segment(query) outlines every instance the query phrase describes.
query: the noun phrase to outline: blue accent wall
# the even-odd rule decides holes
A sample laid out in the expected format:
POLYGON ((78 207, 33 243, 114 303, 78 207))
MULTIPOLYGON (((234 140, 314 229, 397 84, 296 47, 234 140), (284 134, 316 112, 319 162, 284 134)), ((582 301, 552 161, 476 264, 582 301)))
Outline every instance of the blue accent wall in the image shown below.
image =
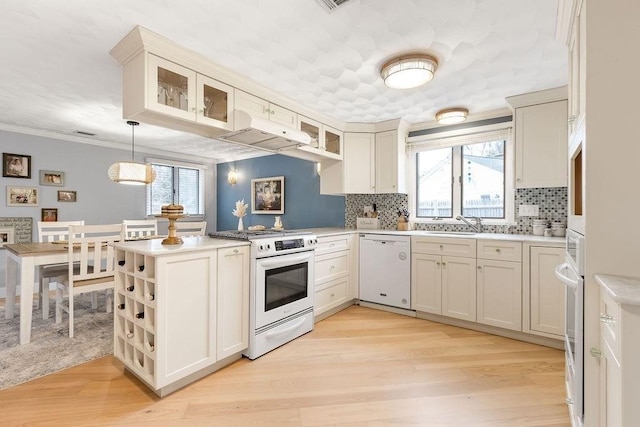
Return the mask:
POLYGON ((293 229, 323 227, 345 227, 345 196, 320 195, 320 178, 316 171, 316 163, 282 155, 272 155, 257 158, 217 164, 217 230, 237 230, 238 220, 231 212, 235 207, 236 201, 243 199, 249 206, 248 213, 243 219, 244 228, 254 225, 263 225, 268 228, 273 226, 276 214, 251 214, 251 179, 284 176, 284 214, 280 215, 284 229, 293 229), (237 183, 233 186, 227 182, 228 171, 235 169, 238 174, 237 183))

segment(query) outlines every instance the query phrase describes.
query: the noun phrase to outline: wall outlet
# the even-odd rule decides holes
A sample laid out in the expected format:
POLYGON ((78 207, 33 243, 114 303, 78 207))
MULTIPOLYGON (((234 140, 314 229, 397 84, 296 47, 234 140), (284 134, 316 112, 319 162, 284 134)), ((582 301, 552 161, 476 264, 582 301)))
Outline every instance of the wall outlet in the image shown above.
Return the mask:
POLYGON ((518 216, 522 217, 525 216, 531 217, 536 216, 536 218, 539 214, 539 206, 537 205, 526 205, 522 204, 524 205, 519 205, 518 214, 518 216))

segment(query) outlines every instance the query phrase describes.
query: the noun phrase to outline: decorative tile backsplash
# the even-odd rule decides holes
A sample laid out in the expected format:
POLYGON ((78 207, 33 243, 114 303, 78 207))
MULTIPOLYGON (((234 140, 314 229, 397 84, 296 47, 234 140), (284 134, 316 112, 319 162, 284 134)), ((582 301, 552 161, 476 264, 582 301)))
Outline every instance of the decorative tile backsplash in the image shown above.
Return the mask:
MULTIPOLYGON (((483 226, 483 232, 493 233, 532 234, 532 219, 547 219, 551 221, 567 221, 567 187, 555 187, 553 188, 529 188, 516 190, 514 211, 516 216, 516 225, 506 226, 487 225, 483 226), (539 215, 535 217, 518 217, 518 208, 520 204, 539 205, 539 215)), ((345 199, 345 228, 356 228, 356 217, 362 216, 364 206, 370 206, 376 203, 381 229, 395 229, 397 221, 397 209, 406 209, 413 211, 408 208, 408 196, 404 194, 348 194, 345 199)), ((449 224, 436 225, 419 223, 412 223, 413 228, 420 230, 441 231, 468 231, 468 225, 449 224)))

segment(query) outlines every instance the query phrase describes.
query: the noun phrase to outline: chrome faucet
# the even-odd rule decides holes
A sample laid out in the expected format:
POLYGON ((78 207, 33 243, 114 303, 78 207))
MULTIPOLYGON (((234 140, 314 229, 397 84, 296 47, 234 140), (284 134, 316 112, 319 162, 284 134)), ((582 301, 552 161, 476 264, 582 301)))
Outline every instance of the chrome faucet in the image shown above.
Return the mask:
POLYGON ((462 221, 471 227, 474 232, 481 233, 482 231, 482 219, 479 217, 474 217, 476 216, 468 217, 475 220, 475 224, 471 223, 468 219, 461 215, 459 215, 455 218, 462 221))

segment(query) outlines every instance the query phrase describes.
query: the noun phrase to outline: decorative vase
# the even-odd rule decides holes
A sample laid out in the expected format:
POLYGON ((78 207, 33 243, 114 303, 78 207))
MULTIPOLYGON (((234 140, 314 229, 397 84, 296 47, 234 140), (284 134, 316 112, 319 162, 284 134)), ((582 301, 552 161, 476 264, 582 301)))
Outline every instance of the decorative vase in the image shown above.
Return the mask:
POLYGON ((238 224, 238 228, 237 226, 238 231, 240 231, 244 230, 243 222, 242 217, 239 217, 238 224))

